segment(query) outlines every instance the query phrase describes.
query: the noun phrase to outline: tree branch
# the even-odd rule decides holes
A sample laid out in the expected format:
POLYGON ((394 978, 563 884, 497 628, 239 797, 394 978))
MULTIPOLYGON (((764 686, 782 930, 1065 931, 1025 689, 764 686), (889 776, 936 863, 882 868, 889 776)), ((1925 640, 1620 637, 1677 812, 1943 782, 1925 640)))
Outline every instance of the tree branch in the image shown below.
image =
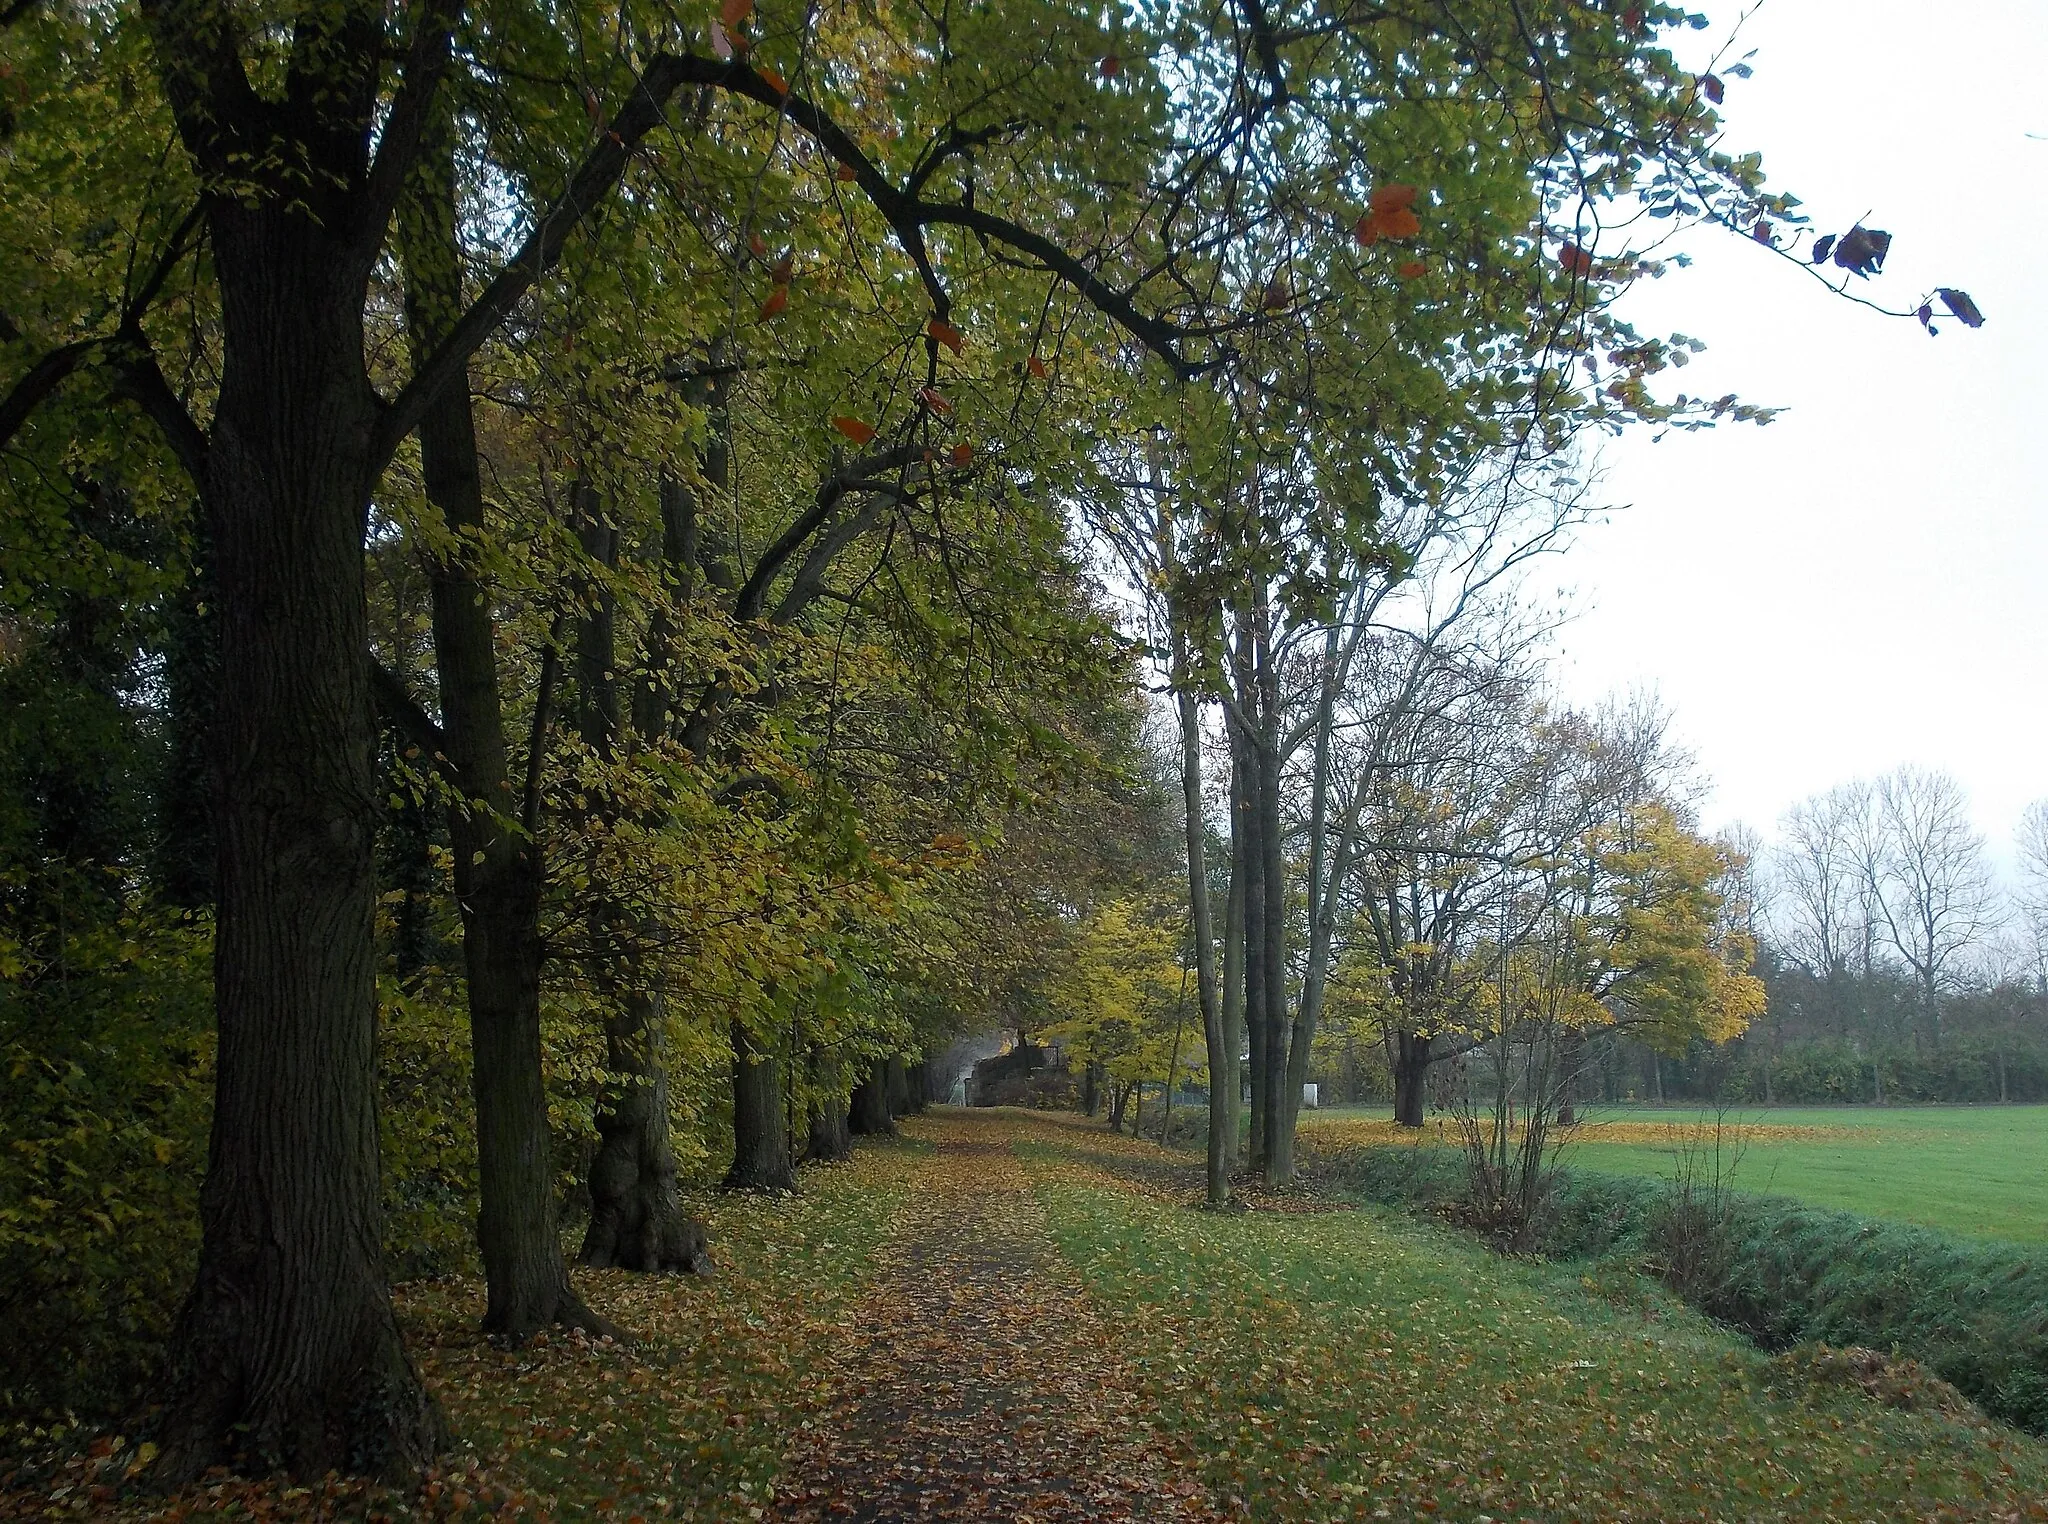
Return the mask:
POLYGON ((371 682, 376 701, 394 727, 413 745, 429 757, 437 773, 466 799, 470 795, 462 771, 448 756, 448 741, 445 733, 412 696, 404 683, 383 664, 372 657, 370 661, 371 682))
POLYGON ((460 7, 449 0, 425 0, 412 44, 359 201, 355 234, 357 243, 380 243, 403 189, 405 179, 417 155, 434 98, 448 70, 453 29, 460 7))
POLYGON ((725 61, 689 54, 662 54, 653 57, 598 143, 588 153, 531 234, 388 407, 379 425, 371 459, 378 470, 419 422, 434 398, 462 372, 469 357, 501 324, 539 278, 556 264, 570 235, 621 179, 633 150, 662 120, 669 98, 685 85, 707 86, 751 99, 786 116, 853 172, 855 182, 887 220, 915 264, 942 318, 950 305, 924 250, 923 229, 936 225, 958 226, 1032 257, 1159 357, 1184 381, 1222 364, 1220 359, 1196 364, 1181 353, 1181 330, 1144 314, 1131 299, 1049 238, 964 203, 929 203, 896 188, 846 132, 814 102, 779 90, 740 59, 725 61))
POLYGON ((879 479, 889 472, 900 471, 921 454, 919 447, 904 443, 860 458, 829 476, 818 488, 813 505, 791 523, 781 536, 765 551, 735 598, 734 618, 743 624, 760 616, 770 585, 783 567, 836 510, 850 493, 861 490, 893 489, 893 484, 879 479))

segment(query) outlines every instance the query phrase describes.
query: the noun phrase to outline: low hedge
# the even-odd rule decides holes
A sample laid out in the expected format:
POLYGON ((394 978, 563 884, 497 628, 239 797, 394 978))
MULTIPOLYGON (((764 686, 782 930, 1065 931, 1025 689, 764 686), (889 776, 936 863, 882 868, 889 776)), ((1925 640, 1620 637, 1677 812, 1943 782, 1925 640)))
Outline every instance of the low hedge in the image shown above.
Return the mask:
MULTIPOLYGON (((1929 1229, 1810 1207, 1788 1199, 1730 1193, 1705 1220, 1703 1252, 1683 1257, 1671 1253, 1687 1206, 1674 1183, 1561 1169, 1537 1240, 1542 1253, 1559 1259, 1625 1259, 1660 1278, 1704 1312, 1774 1350, 1806 1343, 1866 1346, 1912 1356, 1967 1395, 1990 1415, 2033 1433, 2048 1434, 2048 1258, 2037 1249, 1957 1238, 1929 1229)), ((1318 1164, 1340 1191, 1383 1204, 1454 1210, 1467 1196, 1465 1163, 1453 1149, 1425 1146, 1370 1146, 1327 1157, 1318 1164)), ((1699 1236, 1703 1216, 1694 1204, 1690 1222, 1699 1236)))

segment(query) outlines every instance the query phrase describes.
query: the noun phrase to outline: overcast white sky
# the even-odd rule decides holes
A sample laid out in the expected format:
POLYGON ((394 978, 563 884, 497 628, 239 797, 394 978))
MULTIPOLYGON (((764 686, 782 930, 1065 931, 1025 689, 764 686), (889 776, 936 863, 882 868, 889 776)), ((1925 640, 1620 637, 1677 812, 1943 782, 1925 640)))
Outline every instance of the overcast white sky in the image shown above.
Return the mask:
MULTIPOLYGON (((2045 0, 1767 0, 1742 27, 1742 49, 1757 47, 1753 80, 1730 80, 1725 112, 1733 144, 1762 151, 1773 184, 1802 196, 1821 231, 1841 231, 1860 218, 1895 235, 1886 271, 1869 293, 1904 307, 1938 284, 1968 289, 1988 318, 1980 331, 1946 323, 1937 339, 1839 300, 1780 262, 1725 236, 1694 235, 1695 266, 1631 294, 1627 311, 1647 332, 1689 332, 1711 345, 1672 388, 1789 408, 1769 427, 1733 426, 1652 443, 1647 433, 1608 446, 1604 497, 1629 507, 1588 530, 1556 569, 1582 613, 1563 633, 1562 683, 1575 700, 1643 684, 1657 688, 1715 786, 1704 813, 1710 827, 1741 819, 1771 836, 1785 807, 1840 780, 1912 762, 1952 771, 1972 794, 1979 826, 2002 859, 2021 806, 2048 792, 2048 259, 2048 10, 2045 0)), ((1739 14, 1716 7, 1714 37, 1739 14)))

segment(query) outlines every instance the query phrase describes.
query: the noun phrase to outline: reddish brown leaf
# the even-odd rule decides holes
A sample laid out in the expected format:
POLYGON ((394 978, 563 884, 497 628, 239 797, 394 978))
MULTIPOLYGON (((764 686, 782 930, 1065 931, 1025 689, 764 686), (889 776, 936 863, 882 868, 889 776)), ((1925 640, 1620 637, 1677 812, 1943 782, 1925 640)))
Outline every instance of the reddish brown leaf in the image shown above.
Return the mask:
POLYGON ((1099 60, 1098 71, 1103 78, 1114 79, 1121 74, 1123 66, 1119 56, 1113 53, 1104 56, 1099 60))
POLYGON ((1420 277, 1427 273, 1427 265, 1421 260, 1411 260, 1403 263, 1398 267, 1397 272, 1403 279, 1412 279, 1420 277))
POLYGON ((1409 184, 1393 183, 1377 187, 1370 194, 1368 204, 1372 213, 1388 213, 1412 208, 1419 195, 1419 188, 1409 184))
POLYGON ((783 312, 788 304, 789 289, 787 285, 777 284, 759 309, 759 317, 763 320, 771 319, 783 312))
POLYGON ((975 451, 971 444, 963 442, 955 446, 951 454, 952 463, 955 467, 964 468, 970 465, 974 459, 975 451))
POLYGON ((964 339, 960 332, 949 323, 935 316, 928 322, 927 332, 930 337, 948 348, 957 356, 964 352, 964 339))
POLYGON ((1029 357, 1026 363, 1028 372, 1036 379, 1047 379, 1049 375, 1048 367, 1042 358, 1034 351, 1029 357))
POLYGON ((1590 276, 1593 270, 1593 258, 1587 251, 1573 243, 1567 243, 1561 249, 1558 256, 1560 264, 1570 273, 1576 276, 1590 276))
POLYGON ((754 0, 722 0, 719 13, 721 21, 729 33, 749 18, 754 10, 754 0))
POLYGON ((833 428, 857 445, 865 445, 875 437, 877 432, 875 428, 857 418, 841 415, 831 418, 833 428))
POLYGON ((954 411, 953 404, 934 387, 923 387, 917 393, 918 400, 932 413, 943 416, 950 416, 954 411))

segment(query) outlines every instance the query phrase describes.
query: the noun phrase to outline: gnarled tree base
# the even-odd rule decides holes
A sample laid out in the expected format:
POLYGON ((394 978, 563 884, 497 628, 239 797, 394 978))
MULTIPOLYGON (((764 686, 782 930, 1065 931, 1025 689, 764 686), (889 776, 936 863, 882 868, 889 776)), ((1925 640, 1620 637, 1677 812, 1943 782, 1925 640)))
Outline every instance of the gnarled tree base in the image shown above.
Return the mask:
POLYGON ((264 1287, 205 1269, 180 1322, 153 1480, 162 1487, 180 1486, 218 1465, 253 1474, 282 1472, 296 1480, 311 1481, 331 1472, 375 1477, 401 1486, 417 1478, 447 1441, 443 1417, 409 1361, 381 1286, 355 1310, 302 1308, 294 1319, 298 1336, 286 1342, 271 1334, 268 1326, 281 1309, 265 1306, 264 1287))

